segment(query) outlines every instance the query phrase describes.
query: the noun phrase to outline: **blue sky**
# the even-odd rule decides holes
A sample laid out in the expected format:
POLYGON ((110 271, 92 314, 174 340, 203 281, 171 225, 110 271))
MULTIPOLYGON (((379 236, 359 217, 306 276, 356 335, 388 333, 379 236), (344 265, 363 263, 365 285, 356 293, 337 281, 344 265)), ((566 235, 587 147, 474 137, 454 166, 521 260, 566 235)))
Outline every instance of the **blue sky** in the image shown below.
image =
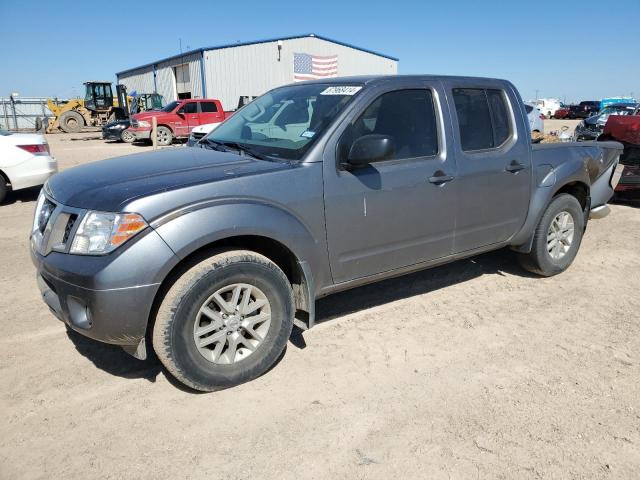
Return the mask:
POLYGON ((82 81, 90 79, 115 80, 115 72, 179 53, 179 37, 184 49, 312 32, 400 58, 399 73, 433 73, 501 77, 513 81, 525 99, 553 96, 572 101, 633 93, 640 98, 640 0, 526 1, 375 1, 359 2, 346 0, 193 2, 156 0, 131 2, 89 1, 31 1, 0 0, 0 66, 0 97, 17 90, 22 96, 75 96, 82 92, 82 81), (115 26, 119 18, 124 18, 124 25, 115 26))

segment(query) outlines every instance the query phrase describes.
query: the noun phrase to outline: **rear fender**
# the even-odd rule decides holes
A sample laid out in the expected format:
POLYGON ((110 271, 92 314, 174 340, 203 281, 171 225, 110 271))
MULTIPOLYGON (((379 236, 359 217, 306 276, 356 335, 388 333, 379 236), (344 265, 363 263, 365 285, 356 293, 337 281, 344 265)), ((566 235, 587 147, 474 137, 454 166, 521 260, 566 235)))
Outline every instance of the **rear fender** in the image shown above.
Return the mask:
POLYGON ((587 203, 589 203, 589 190, 590 180, 587 166, 583 161, 571 160, 554 167, 549 164, 538 165, 534 170, 534 188, 529 206, 529 210, 526 221, 520 230, 512 239, 510 243, 513 250, 524 253, 530 252, 536 227, 553 198, 559 191, 568 186, 574 184, 582 185, 587 191, 587 203))

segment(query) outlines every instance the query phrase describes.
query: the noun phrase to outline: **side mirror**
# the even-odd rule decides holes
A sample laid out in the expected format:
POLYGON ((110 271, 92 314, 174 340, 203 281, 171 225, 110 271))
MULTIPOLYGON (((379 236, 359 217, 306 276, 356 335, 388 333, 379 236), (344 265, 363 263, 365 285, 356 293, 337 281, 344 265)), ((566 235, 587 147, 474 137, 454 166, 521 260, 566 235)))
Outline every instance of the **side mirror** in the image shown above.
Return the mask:
POLYGON ((392 136, 377 134, 369 134, 361 137, 355 140, 350 149, 346 163, 342 166, 346 168, 362 168, 369 164, 374 162, 386 160, 392 157, 395 152, 395 142, 392 136))
POLYGON ((176 114, 181 117, 184 118, 184 109, 181 109, 177 111, 176 114))

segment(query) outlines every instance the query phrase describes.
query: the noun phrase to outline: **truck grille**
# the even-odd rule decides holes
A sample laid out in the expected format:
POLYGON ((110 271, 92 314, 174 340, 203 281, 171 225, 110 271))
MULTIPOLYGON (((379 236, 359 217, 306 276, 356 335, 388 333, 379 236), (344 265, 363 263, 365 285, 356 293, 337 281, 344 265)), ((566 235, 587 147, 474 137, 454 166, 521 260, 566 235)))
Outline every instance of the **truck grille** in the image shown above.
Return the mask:
POLYGON ((67 252, 71 240, 78 222, 84 211, 73 207, 67 207, 56 203, 46 197, 36 213, 36 220, 31 237, 32 248, 42 255, 48 255, 51 251, 63 252, 67 252))
POLYGON ((78 216, 77 214, 71 214, 67 222, 63 236, 62 241, 63 244, 66 245, 74 226, 78 216))

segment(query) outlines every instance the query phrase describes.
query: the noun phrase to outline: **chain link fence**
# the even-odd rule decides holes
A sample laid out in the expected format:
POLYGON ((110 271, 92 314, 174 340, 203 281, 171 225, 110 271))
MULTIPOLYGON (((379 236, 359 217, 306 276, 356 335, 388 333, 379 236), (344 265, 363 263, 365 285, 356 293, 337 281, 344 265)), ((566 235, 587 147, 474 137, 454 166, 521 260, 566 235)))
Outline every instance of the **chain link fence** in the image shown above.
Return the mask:
POLYGON ((41 97, 0 97, 0 129, 21 132, 26 132, 43 131, 47 125, 48 119, 53 117, 52 113, 47 107, 47 98, 41 97))

